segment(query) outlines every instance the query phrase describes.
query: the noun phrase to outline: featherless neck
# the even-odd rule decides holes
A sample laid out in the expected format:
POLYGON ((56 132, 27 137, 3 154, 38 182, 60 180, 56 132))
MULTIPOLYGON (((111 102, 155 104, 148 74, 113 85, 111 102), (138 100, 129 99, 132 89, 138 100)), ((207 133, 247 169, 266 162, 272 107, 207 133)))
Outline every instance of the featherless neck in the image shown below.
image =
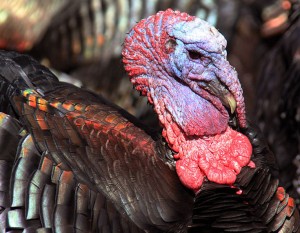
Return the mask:
POLYGON ((175 153, 174 158, 176 161, 176 171, 182 183, 187 187, 197 193, 200 189, 205 178, 213 182, 231 185, 235 182, 237 176, 243 166, 249 166, 254 167, 255 165, 250 159, 252 152, 252 147, 247 137, 240 133, 235 131, 228 126, 225 129, 221 134, 207 136, 187 135, 186 133, 177 123, 169 110, 167 105, 162 101, 154 100, 154 108, 158 115, 163 128, 162 134, 170 147, 175 153))

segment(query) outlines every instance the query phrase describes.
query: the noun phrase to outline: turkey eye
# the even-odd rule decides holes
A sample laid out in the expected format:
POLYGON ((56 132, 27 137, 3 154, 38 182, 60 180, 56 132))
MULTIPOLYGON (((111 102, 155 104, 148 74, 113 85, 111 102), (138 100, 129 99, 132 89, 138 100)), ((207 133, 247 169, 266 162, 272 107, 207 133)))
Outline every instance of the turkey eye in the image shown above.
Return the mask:
POLYGON ((173 39, 169 39, 166 43, 165 45, 166 51, 168 54, 172 52, 174 52, 175 48, 177 44, 175 40, 173 39))
POLYGON ((188 51, 189 55, 190 58, 194 60, 196 60, 201 59, 202 61, 203 55, 198 52, 194 51, 188 51))

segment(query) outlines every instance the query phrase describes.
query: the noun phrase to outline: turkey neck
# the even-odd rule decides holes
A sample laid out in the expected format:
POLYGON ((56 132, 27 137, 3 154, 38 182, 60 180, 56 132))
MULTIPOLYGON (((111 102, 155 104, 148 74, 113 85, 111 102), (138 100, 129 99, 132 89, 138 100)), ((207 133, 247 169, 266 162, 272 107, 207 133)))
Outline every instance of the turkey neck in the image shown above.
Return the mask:
POLYGON ((150 102, 153 102, 155 110, 163 127, 162 133, 171 149, 175 152, 174 159, 176 159, 176 171, 182 183, 188 188, 192 190, 196 193, 200 190, 205 178, 215 183, 233 185, 237 176, 243 167, 248 165, 254 167, 254 163, 250 159, 252 152, 252 147, 247 137, 240 133, 230 128, 227 123, 229 117, 223 114, 207 100, 196 94, 188 87, 180 83, 173 79, 165 80, 161 83, 151 83, 153 79, 149 78, 150 90, 148 96, 150 102))

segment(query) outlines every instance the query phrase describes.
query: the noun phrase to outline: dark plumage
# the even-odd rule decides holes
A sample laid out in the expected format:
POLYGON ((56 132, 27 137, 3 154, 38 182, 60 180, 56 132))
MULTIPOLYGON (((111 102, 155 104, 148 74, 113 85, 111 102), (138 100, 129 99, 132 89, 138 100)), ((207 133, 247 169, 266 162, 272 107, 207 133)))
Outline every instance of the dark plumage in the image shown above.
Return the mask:
POLYGON ((148 134, 139 128, 139 124, 133 117, 94 94, 69 84, 59 82, 51 72, 27 56, 1 51, 1 81, 3 85, 1 91, 10 102, 1 106, 1 110, 21 120, 20 124, 16 119, 3 114, 4 121, 2 129, 7 127, 9 138, 3 137, 1 160, 10 165, 6 167, 12 176, 3 173, 5 202, 1 206, 5 208, 10 206, 14 209, 5 209, 1 216, 3 220, 2 229, 36 227, 51 228, 56 231, 69 232, 75 222, 83 232, 105 229, 110 232, 120 228, 125 232, 131 232, 131 228, 138 232, 137 225, 144 229, 151 229, 160 224, 162 229, 172 228, 173 224, 186 222, 190 216, 193 198, 182 186, 167 156, 172 152, 166 148, 157 133, 148 134), (16 142, 11 148, 6 148, 5 140, 16 142), (129 215, 136 225, 129 224, 129 218, 122 218, 129 215), (22 131, 23 137, 19 135, 23 125, 27 131, 22 131), (29 211, 29 222, 24 221, 29 211), (10 217, 14 212, 19 217, 10 217), (29 91, 25 90, 30 86, 34 87, 29 91), (6 221, 6 213, 10 221, 6 221))
POLYGON ((300 194, 298 189, 298 195, 296 189, 300 187, 299 170, 296 175, 296 167, 293 161, 300 152, 300 85, 299 74, 300 76, 300 43, 299 39, 300 35, 300 5, 299 1, 294 1, 289 18, 289 27, 279 38, 262 62, 260 74, 258 80, 258 89, 257 98, 258 96, 257 116, 260 126, 267 137, 268 142, 275 154, 279 165, 280 180, 285 187, 293 191, 293 195, 299 198, 300 194), (294 188, 292 182, 294 178, 294 188))
POLYGON ((159 132, 148 129, 126 112, 89 91, 61 82, 47 69, 28 56, 6 51, 0 51, 0 91, 1 95, 0 136, 0 192, 1 198, 0 231, 51 232, 230 232, 299 232, 299 215, 292 200, 272 175, 274 163, 273 155, 255 129, 247 124, 240 86, 235 72, 226 60, 224 38, 213 28, 203 21, 185 14, 168 10, 144 20, 133 29, 126 40, 123 54, 127 70, 135 87, 149 98, 162 124, 164 141, 159 132), (135 40, 141 44, 133 44, 137 56, 143 54, 142 41, 159 47, 148 47, 150 52, 161 59, 159 64, 144 52, 145 57, 156 64, 158 69, 146 69, 152 65, 146 62, 145 67, 132 64, 132 49, 126 46, 135 40), (193 95, 197 101, 190 99, 190 106, 213 113, 215 120, 208 114, 202 114, 206 122, 190 118, 193 112, 186 112, 186 105, 180 105, 182 99, 168 98, 174 91, 185 99, 193 95), (196 176, 191 178, 189 162, 192 156, 199 159, 196 176), (144 29, 150 29, 144 36, 150 36, 148 41, 136 36, 144 29), (206 157, 209 153, 198 154, 198 148, 211 150, 212 158, 206 157), (169 87, 170 83, 179 87, 159 92, 162 87, 169 87), (169 62, 171 58, 177 69, 175 76, 169 62), (182 120, 174 109, 185 114, 186 118, 182 120), (151 31, 158 37, 162 36, 160 41, 153 39, 151 31), (193 72, 201 68, 206 63, 203 73, 193 72), (164 107, 172 114, 167 115, 162 111, 164 107), (193 53, 186 53, 186 48, 193 48, 193 53), (203 84, 204 77, 212 79, 203 84), (200 49, 206 58, 198 55, 200 49), (159 52, 165 46, 165 54, 159 52), (153 25, 152 20, 161 23, 153 25), (182 87, 186 93, 179 93, 182 87), (182 22, 186 27, 181 30, 182 22), (217 118, 221 121, 214 125, 217 118), (188 67, 189 72, 182 72, 188 67), (184 54, 177 57, 173 54, 184 54), (192 34, 198 37, 188 37, 192 34))

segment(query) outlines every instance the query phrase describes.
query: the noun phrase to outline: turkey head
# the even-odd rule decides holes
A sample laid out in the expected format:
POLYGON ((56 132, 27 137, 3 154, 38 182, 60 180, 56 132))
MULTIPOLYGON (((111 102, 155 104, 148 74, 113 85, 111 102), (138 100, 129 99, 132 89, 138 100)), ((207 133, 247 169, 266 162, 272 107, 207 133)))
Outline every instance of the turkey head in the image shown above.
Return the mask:
POLYGON ((149 102, 154 105, 154 109, 158 115, 163 129, 162 133, 169 145, 175 153, 176 165, 176 170, 182 184, 198 193, 204 179, 221 184, 233 184, 243 165, 255 166, 251 160, 252 148, 248 138, 232 128, 246 127, 245 107, 241 87, 235 70, 226 59, 226 39, 212 26, 198 18, 169 9, 141 21, 130 31, 124 43, 123 60, 131 81, 137 90, 148 97, 149 102))

